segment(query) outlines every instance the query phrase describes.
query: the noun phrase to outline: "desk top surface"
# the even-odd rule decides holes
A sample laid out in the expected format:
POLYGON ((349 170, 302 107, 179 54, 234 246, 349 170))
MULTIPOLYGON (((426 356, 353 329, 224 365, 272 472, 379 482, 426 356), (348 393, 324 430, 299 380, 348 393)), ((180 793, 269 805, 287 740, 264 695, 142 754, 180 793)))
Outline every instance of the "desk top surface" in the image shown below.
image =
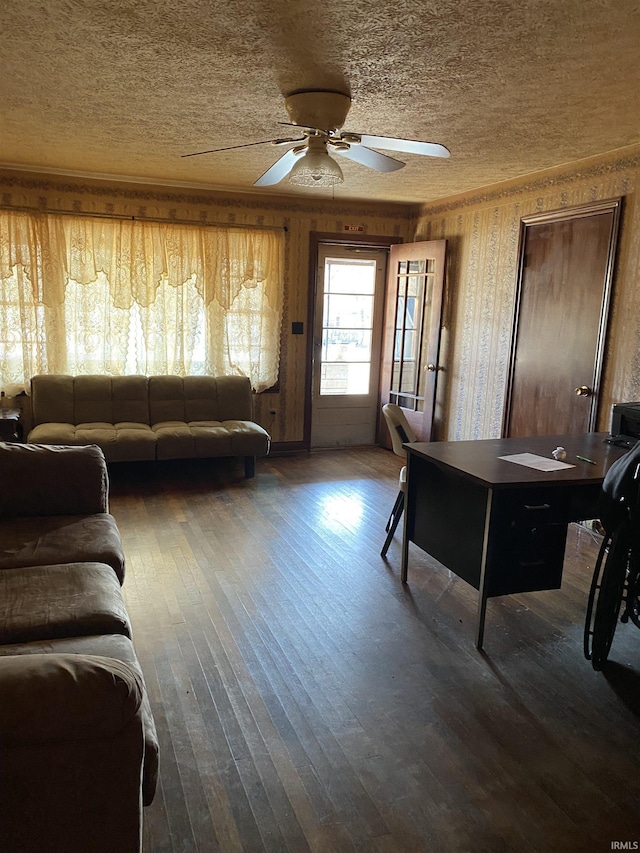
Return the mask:
POLYGON ((409 454, 417 456, 456 472, 462 476, 487 486, 507 488, 520 485, 581 484, 599 484, 614 461, 626 453, 628 448, 622 448, 606 443, 609 433, 590 433, 581 435, 543 436, 466 441, 422 442, 404 445, 409 454), (565 462, 575 467, 548 472, 541 471, 501 459, 502 456, 524 453, 529 453, 551 459, 553 450, 560 445, 567 451, 565 462), (592 460, 595 464, 579 460, 576 456, 582 456, 592 460))

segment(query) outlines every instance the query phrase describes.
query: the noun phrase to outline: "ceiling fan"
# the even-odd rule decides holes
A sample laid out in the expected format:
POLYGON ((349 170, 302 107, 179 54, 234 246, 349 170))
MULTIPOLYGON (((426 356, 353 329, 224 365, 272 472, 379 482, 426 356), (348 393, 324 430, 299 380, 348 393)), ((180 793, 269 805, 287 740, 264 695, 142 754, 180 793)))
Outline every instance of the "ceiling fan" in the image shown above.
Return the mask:
POLYGON ((292 145, 253 185, 259 187, 275 185, 288 176, 291 183, 302 186, 328 187, 344 181, 339 164, 329 155, 336 154, 379 172, 390 172, 403 168, 404 162, 373 149, 380 149, 435 157, 448 158, 451 154, 445 146, 435 143, 341 131, 351 105, 351 96, 340 92, 320 90, 301 90, 285 96, 285 105, 291 122, 278 122, 301 128, 302 136, 294 138, 279 138, 181 155, 188 157, 266 144, 281 146, 292 145))

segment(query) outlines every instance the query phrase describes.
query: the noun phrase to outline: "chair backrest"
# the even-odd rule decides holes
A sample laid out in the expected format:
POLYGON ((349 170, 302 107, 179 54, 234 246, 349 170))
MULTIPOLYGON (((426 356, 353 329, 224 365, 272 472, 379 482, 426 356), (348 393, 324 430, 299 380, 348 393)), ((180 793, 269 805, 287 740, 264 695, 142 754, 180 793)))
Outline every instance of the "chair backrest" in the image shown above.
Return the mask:
POLYGON ((409 424, 401 408, 395 404, 389 403, 382 406, 382 411, 388 426, 392 442, 394 453, 399 456, 406 457, 406 453, 403 447, 403 443, 413 443, 418 441, 417 436, 409 424))

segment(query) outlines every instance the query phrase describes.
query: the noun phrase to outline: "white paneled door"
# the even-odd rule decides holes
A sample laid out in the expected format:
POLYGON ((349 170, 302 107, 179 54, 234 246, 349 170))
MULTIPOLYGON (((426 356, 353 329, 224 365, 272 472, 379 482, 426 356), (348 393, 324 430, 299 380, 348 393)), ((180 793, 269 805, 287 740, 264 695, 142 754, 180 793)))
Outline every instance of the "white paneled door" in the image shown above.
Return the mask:
POLYGON ((318 255, 317 298, 315 311, 311 446, 315 448, 375 444, 379 388, 384 296, 387 254, 384 250, 321 244, 318 255))

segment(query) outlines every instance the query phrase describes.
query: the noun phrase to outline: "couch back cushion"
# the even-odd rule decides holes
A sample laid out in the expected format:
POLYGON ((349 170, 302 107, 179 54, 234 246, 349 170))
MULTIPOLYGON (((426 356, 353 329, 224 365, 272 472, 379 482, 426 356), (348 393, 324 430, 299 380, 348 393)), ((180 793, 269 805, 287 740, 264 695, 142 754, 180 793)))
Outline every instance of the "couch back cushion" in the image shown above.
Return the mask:
POLYGON ((71 376, 67 375, 37 375, 31 380, 33 420, 34 426, 43 423, 111 423, 132 422, 149 424, 148 380, 146 376, 125 376, 113 377, 98 375, 71 376))
POLYGON ((98 446, 92 445, 74 447, 0 442, 0 480, 4 487, 0 492, 0 517, 85 515, 107 512, 109 481, 104 455, 98 446))
POLYGON ((202 421, 253 420, 253 407, 250 382, 247 377, 237 376, 212 377, 208 376, 127 376, 113 377, 98 375, 37 375, 31 381, 33 418, 34 426, 44 423, 117 423, 130 422, 150 425, 168 421, 202 421))
POLYGON ((140 375, 112 377, 112 396, 113 418, 109 423, 120 423, 125 422, 150 424, 149 414, 148 377, 140 375))
POLYGON ((250 382, 247 377, 235 376, 216 377, 204 376, 151 376, 149 380, 149 404, 151 424, 169 421, 207 421, 252 420, 252 402, 250 382))
POLYGON ((108 376, 96 375, 81 375, 74 378, 74 418, 72 423, 114 423, 112 399, 112 378, 108 376))
POLYGON ((74 416, 74 377, 67 375, 37 375, 31 379, 31 396, 33 423, 35 425, 48 422, 63 423, 75 423, 74 416))

